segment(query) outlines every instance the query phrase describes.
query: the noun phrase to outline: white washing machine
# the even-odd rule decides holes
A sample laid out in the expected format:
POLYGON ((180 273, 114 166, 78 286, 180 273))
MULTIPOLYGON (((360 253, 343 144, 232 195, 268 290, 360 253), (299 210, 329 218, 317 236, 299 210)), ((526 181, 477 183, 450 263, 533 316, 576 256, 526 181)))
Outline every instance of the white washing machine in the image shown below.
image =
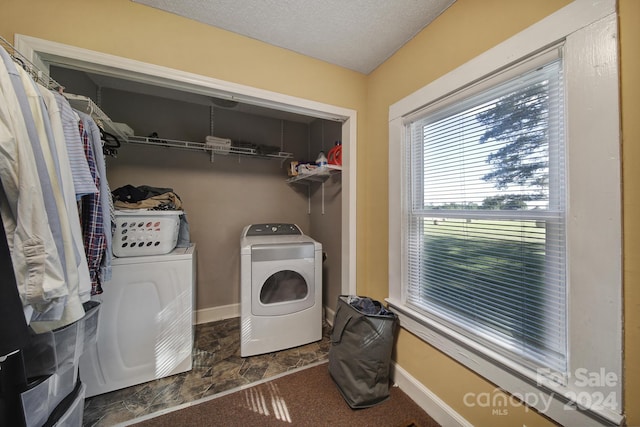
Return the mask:
POLYGON ((242 357, 282 350, 318 341, 322 338, 322 245, 308 236, 304 235, 298 226, 291 224, 276 224, 255 224, 245 227, 241 236, 241 353, 242 357))
POLYGON ((195 244, 187 248, 177 248, 165 255, 142 256, 114 258, 112 262, 112 280, 103 285, 104 292, 94 299, 101 301, 99 313, 96 343, 85 351, 80 360, 80 378, 86 386, 86 397, 105 393, 186 371, 192 369, 192 352, 194 336, 195 270, 195 244))

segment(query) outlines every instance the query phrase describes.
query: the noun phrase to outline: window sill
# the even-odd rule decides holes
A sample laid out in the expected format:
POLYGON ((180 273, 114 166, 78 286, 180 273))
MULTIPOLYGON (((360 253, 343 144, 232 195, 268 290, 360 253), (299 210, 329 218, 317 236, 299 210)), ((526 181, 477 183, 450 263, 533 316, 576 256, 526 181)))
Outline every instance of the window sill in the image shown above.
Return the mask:
POLYGON ((396 299, 386 298, 389 308, 398 315, 400 326, 418 337, 422 340, 516 397, 540 412, 563 425, 576 425, 619 426, 623 424, 625 417, 607 408, 587 408, 580 406, 565 396, 581 396, 582 392, 572 391, 545 378, 538 378, 535 372, 528 370, 483 346, 417 312, 396 299))

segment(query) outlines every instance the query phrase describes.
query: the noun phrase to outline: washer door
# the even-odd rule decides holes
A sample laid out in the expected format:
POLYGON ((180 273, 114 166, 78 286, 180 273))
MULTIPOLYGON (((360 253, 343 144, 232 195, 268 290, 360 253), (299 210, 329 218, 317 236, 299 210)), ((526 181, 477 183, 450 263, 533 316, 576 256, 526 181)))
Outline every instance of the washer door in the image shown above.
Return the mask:
POLYGON ((284 315, 294 313, 312 307, 315 303, 315 285, 314 281, 315 265, 315 255, 313 243, 299 243, 295 244, 254 245, 252 249, 252 315, 284 315))

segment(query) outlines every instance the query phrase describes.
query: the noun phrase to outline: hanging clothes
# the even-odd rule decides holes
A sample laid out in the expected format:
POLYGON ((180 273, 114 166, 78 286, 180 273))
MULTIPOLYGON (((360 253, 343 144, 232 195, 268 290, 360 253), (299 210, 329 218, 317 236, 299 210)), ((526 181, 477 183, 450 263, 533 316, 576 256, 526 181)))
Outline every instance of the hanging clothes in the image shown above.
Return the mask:
POLYGON ((36 333, 63 327, 84 317, 83 303, 95 295, 103 292, 102 284, 111 279, 112 235, 115 225, 114 207, 108 183, 100 129, 90 116, 73 110, 66 98, 35 82, 26 70, 16 65, 12 57, 0 45, 0 213, 15 276, 15 288, 22 304, 24 319, 36 333))
MULTIPOLYGON (((79 279, 79 286, 77 290, 80 302, 84 303, 90 299, 91 283, 84 246, 76 199, 77 195, 74 183, 72 166, 69 157, 67 139, 63 125, 61 108, 57 98, 54 93, 39 85, 40 92, 45 102, 49 116, 53 133, 55 148, 58 156, 60 167, 61 181, 63 188, 63 195, 68 214, 68 219, 70 224, 73 241, 73 247, 79 279)), ((76 125, 75 134, 78 144, 81 144, 78 130, 76 125)), ((85 159, 84 164, 88 175, 91 176, 85 159)), ((95 185, 91 181, 92 192, 96 193, 95 185)), ((70 107, 67 101, 66 105, 70 107)))
MULTIPOLYGON (((91 294, 95 295, 103 293, 100 278, 100 269, 106 248, 105 233, 103 225, 103 214, 101 198, 99 192, 83 196, 81 201, 82 223, 85 250, 92 286, 91 294)), ((96 186, 99 190, 101 178, 98 172, 93 148, 90 138, 90 132, 88 129, 92 121, 90 117, 85 114, 80 114, 79 130, 90 171, 96 186)))
POLYGON ((67 264, 73 260, 75 264, 68 264, 67 269, 73 269, 73 274, 68 274, 68 282, 69 294, 64 311, 60 319, 53 321, 43 321, 33 317, 31 325, 36 332, 54 329, 64 326, 76 320, 76 317, 84 315, 82 304, 90 299, 91 293, 91 279, 84 249, 84 245, 76 200, 76 197, 70 163, 68 157, 61 119, 59 106, 53 94, 41 85, 37 85, 37 88, 46 108, 48 116, 42 117, 45 127, 49 123, 47 135, 53 157, 57 162, 57 173, 60 178, 60 192, 57 201, 64 204, 65 217, 71 236, 65 239, 65 252, 73 256, 67 256, 67 264))
POLYGON ((62 242, 60 255, 67 283, 68 295, 62 314, 53 318, 48 313, 38 313, 32 319, 32 328, 38 332, 49 330, 65 326, 78 320, 84 316, 84 310, 78 294, 79 280, 76 259, 75 249, 67 205, 65 201, 61 175, 63 170, 55 144, 55 140, 49 116, 46 110, 46 106, 37 85, 25 70, 19 70, 24 89, 28 99, 31 112, 36 128, 45 163, 45 170, 49 177, 53 193, 51 194, 57 211, 62 242))
MULTIPOLYGON (((60 113, 60 119, 64 136, 64 140, 72 176, 73 188, 75 192, 75 200, 80 201, 82 196, 98 194, 98 190, 90 171, 87 158, 81 137, 81 132, 79 128, 80 117, 76 111, 74 111, 69 102, 63 95, 57 92, 51 92, 54 97, 60 113)), ((88 266, 86 252, 84 246, 84 238, 82 225, 80 227, 79 236, 73 237, 80 242, 76 244, 81 248, 80 273, 81 278, 79 291, 82 302, 87 297, 92 295, 94 288, 88 266)))
POLYGON ((72 174, 73 186, 75 190, 76 200, 80 200, 83 195, 91 194, 95 194, 97 190, 89 169, 78 127, 80 119, 79 115, 74 111, 66 98, 61 94, 57 92, 52 92, 58 105, 60 112, 60 118, 64 134, 64 139, 72 174))
MULTIPOLYGON (((14 92, 17 97, 20 109, 22 120, 27 128, 28 140, 31 145, 44 200, 45 208, 47 217, 57 250, 57 254, 60 259, 63 272, 63 277, 66 281, 66 272, 65 268, 66 264, 64 257, 62 228, 58 210, 54 196, 54 190, 53 186, 47 165, 43 145, 40 139, 42 127, 38 127, 31 108, 30 99, 26 92, 29 86, 25 87, 23 84, 23 77, 25 77, 25 70, 16 67, 11 58, 7 55, 3 55, 3 60, 10 76, 14 92)), ((55 311, 49 310, 46 313, 51 316, 58 317, 55 311)), ((27 73, 26 79, 30 81, 30 77, 27 73)))
POLYGON ((89 132, 89 140, 92 145, 94 162, 95 162, 96 173, 99 177, 99 181, 96 184, 100 197, 100 207, 102 214, 103 229, 105 240, 104 252, 100 263, 99 276, 100 282, 105 283, 111 279, 112 245, 112 234, 115 229, 115 216, 113 203, 111 193, 106 175, 106 168, 100 129, 93 119, 89 116, 83 113, 79 113, 81 118, 86 124, 86 128, 89 132))
POLYGON ((44 312, 64 306, 68 293, 61 261, 47 215, 51 209, 47 210, 40 178, 30 137, 12 81, 12 76, 17 76, 16 68, 3 48, 0 52, 5 66, 0 67, 0 88, 3 100, 0 105, 0 174, 2 181, 2 192, 0 199, 3 223, 12 257, 18 290, 25 312, 31 311, 44 312))
POLYGON ((0 281, 0 301, 2 301, 2 310, 0 310, 0 356, 8 354, 25 347, 29 341, 29 333, 21 301, 17 291, 17 286, 9 249, 4 228, 0 226, 0 277, 2 277, 2 281, 0 281))

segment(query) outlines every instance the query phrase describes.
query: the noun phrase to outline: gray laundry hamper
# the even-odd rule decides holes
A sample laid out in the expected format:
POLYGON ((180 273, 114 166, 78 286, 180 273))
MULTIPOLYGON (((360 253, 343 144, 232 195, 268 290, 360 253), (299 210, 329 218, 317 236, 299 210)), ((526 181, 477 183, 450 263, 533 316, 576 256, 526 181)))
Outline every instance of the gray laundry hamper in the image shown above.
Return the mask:
POLYGON ((370 407, 389 398, 390 364, 395 330, 397 322, 397 315, 385 309, 380 302, 365 297, 343 296, 339 297, 330 341, 329 358, 329 372, 348 405, 353 409, 370 407))

